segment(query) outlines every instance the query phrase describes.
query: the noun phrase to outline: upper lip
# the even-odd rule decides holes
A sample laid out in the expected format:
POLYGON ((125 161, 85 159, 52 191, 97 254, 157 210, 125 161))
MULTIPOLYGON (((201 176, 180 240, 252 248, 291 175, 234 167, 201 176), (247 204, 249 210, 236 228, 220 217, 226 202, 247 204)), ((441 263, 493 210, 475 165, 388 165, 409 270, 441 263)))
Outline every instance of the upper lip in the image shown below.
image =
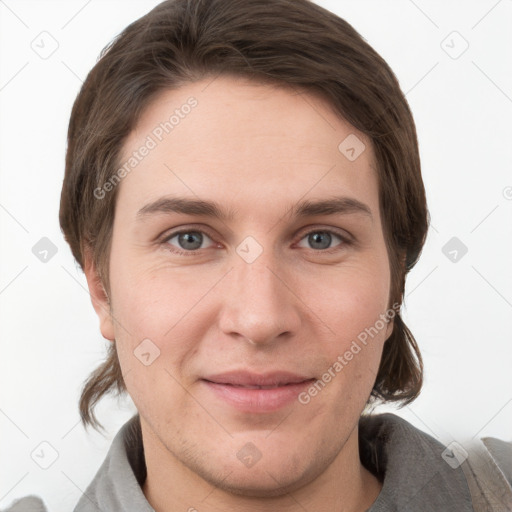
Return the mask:
POLYGON ((312 377, 306 376, 285 371, 275 371, 262 374, 246 371, 236 370, 207 376, 202 378, 214 383, 227 384, 242 386, 276 386, 297 383, 312 379, 312 377))

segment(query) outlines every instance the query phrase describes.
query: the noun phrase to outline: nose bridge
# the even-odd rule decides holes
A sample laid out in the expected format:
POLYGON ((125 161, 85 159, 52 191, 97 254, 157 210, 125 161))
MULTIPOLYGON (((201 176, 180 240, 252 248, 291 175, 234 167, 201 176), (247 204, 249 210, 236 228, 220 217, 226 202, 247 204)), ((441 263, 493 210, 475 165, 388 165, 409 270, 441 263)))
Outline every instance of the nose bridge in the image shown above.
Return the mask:
POLYGON ((297 332, 299 319, 295 297, 286 284, 282 269, 283 265, 278 265, 271 249, 257 251, 253 242, 249 240, 245 246, 243 241, 237 249, 234 262, 234 267, 230 274, 230 286, 227 295, 222 297, 221 328, 227 334, 235 333, 251 340, 253 344, 268 344, 284 333, 297 332))

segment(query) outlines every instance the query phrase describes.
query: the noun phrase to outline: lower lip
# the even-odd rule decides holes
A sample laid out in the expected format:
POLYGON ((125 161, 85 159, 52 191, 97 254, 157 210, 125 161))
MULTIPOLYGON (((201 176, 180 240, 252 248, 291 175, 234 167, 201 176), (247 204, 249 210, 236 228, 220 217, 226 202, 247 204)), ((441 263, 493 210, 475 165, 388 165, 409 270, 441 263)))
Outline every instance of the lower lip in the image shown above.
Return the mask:
POLYGON ((303 390, 311 384, 315 379, 311 379, 306 381, 294 384, 290 384, 270 389, 254 389, 232 386, 234 385, 221 384, 203 380, 210 390, 230 405, 243 412, 254 413, 267 413, 276 411, 293 402, 303 390))

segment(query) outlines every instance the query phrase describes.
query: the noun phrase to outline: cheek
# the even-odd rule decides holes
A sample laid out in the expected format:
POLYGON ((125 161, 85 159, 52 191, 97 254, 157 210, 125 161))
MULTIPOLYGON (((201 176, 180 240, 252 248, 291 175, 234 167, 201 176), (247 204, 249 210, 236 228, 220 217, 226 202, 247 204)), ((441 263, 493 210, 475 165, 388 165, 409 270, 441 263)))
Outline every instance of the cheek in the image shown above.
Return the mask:
POLYGON ((117 302, 115 309, 116 321, 116 341, 119 359, 127 390, 139 412, 148 417, 161 408, 172 410, 187 410, 187 396, 181 383, 183 380, 182 369, 186 368, 186 361, 194 356, 198 350, 195 344, 201 337, 200 328, 191 306, 197 301, 193 292, 179 293, 173 285, 162 276, 157 280, 142 274, 136 276, 132 272, 130 286, 118 291, 117 302))
POLYGON ((311 303, 316 304, 315 311, 328 328, 328 334, 321 341, 321 350, 324 355, 325 371, 321 380, 329 383, 330 392, 338 397, 331 403, 345 404, 349 403, 362 404, 367 398, 375 381, 387 332, 388 324, 385 317, 388 305, 390 278, 387 259, 380 259, 373 264, 363 267, 346 268, 332 276, 329 284, 328 293, 316 291, 311 303))
POLYGON ((364 329, 373 326, 380 316, 386 312, 388 305, 390 278, 387 261, 372 264, 347 267, 334 271, 329 277, 329 285, 321 289, 317 284, 309 289, 314 291, 310 296, 310 302, 320 318, 325 319, 326 325, 330 327, 335 337, 344 340, 355 338, 364 329))
POLYGON ((375 382, 387 333, 386 315, 389 289, 389 275, 355 270, 337 281, 338 286, 333 286, 331 295, 322 299, 320 316, 329 328, 329 335, 319 339, 318 352, 323 354, 324 365, 322 374, 317 382, 309 388, 301 398, 301 403, 310 405, 313 416, 332 418, 334 428, 339 418, 359 414, 367 400, 375 382))
POLYGON ((202 285, 195 275, 180 273, 179 269, 157 269, 151 268, 143 261, 127 259, 112 269, 113 282, 112 287, 115 300, 113 304, 114 314, 120 325, 124 322, 133 339, 144 337, 162 339, 174 329, 200 299, 207 289, 206 284, 202 285))
MULTIPOLYGON (((178 269, 154 268, 126 259, 112 269, 113 282, 112 283, 116 341, 119 359, 128 391, 137 405, 137 397, 146 394, 152 395, 153 390, 160 389, 179 400, 182 390, 178 382, 186 382, 191 361, 197 356, 208 329, 215 320, 214 309, 208 301, 207 293, 214 283, 218 280, 218 276, 209 274, 202 277, 197 270, 182 272, 178 269)), ((141 402, 146 401, 145 396, 141 402)))

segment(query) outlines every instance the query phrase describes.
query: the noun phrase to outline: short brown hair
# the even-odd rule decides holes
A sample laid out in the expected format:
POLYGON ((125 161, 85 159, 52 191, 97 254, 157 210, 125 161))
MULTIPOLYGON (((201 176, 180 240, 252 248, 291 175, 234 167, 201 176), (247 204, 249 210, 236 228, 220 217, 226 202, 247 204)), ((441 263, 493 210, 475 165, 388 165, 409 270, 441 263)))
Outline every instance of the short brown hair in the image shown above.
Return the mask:
MULTIPOLYGON (((65 174, 60 203, 60 226, 75 258, 84 270, 85 254, 90 253, 106 292, 110 296, 108 267, 117 188, 99 200, 93 192, 112 177, 118 168, 122 145, 144 110, 157 93, 209 77, 225 74, 241 76, 261 82, 279 84, 319 94, 328 101, 337 114, 371 139, 377 163, 380 208, 390 264, 391 281, 390 304, 402 302, 406 275, 419 258, 428 231, 428 214, 422 177, 415 125, 407 102, 391 69, 349 23, 309 0, 167 0, 131 24, 103 50, 98 61, 87 77, 74 103, 69 124, 65 174)), ((394 318, 393 332, 385 344, 380 365, 369 400, 400 401, 403 406, 416 398, 422 386, 423 363, 416 341, 398 313, 394 318)), ((85 381, 80 400, 80 414, 84 425, 101 426, 92 409, 107 392, 126 392, 115 344, 111 343, 106 359, 85 381)))

